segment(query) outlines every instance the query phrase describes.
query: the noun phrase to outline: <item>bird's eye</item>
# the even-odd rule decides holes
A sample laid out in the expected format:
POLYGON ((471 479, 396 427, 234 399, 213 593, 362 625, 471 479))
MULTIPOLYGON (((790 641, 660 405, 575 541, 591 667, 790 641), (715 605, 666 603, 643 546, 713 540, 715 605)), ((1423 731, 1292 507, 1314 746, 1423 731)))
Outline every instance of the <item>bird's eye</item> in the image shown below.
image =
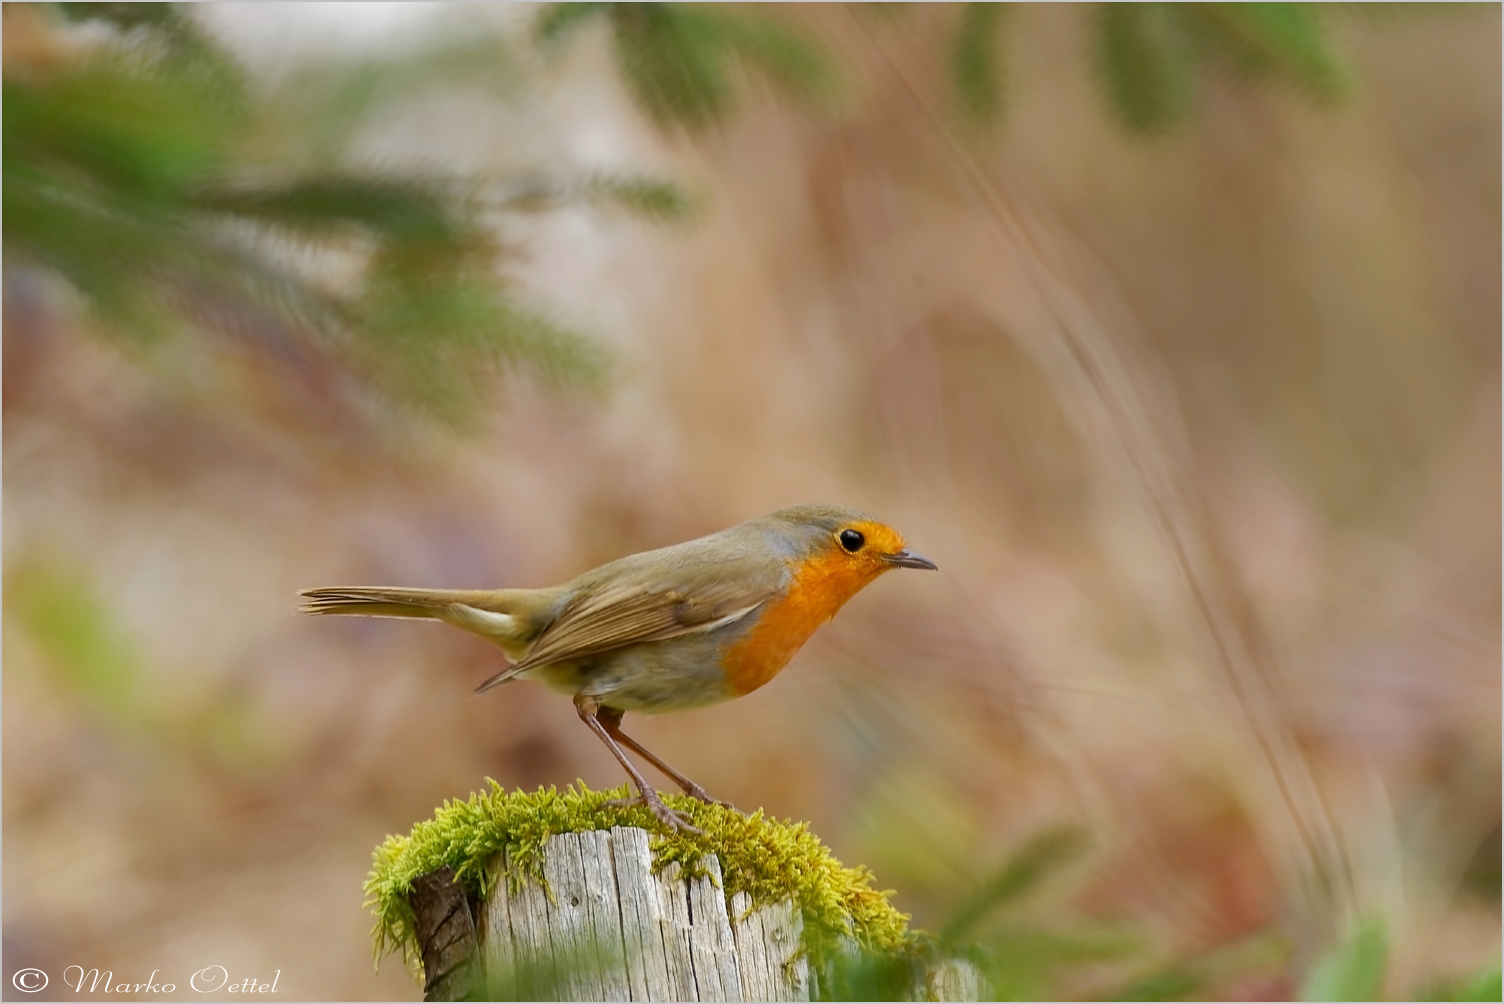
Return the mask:
POLYGON ((850 553, 855 553, 861 549, 865 542, 863 534, 853 529, 845 529, 839 535, 839 541, 844 550, 850 553))

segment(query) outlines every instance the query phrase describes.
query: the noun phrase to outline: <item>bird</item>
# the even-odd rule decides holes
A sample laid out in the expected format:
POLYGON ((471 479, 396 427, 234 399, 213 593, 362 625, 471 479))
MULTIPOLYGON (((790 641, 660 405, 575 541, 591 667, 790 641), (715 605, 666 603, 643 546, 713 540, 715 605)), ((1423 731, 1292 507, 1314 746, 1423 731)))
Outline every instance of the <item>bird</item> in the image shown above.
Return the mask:
POLYGON ((694 799, 716 803, 706 790, 624 733, 620 725, 627 712, 654 714, 699 708, 750 694, 773 680, 817 629, 830 621, 848 600, 883 574, 898 568, 937 570, 935 562, 911 550, 897 530, 854 508, 809 504, 782 508, 704 537, 618 558, 552 588, 467 590, 366 586, 312 588, 300 592, 304 614, 435 619, 471 632, 499 646, 511 665, 479 684, 477 695, 516 679, 531 679, 572 697, 578 715, 623 767, 639 794, 623 801, 644 805, 667 829, 700 832, 686 818, 668 807, 627 755, 628 748, 656 767, 694 799))

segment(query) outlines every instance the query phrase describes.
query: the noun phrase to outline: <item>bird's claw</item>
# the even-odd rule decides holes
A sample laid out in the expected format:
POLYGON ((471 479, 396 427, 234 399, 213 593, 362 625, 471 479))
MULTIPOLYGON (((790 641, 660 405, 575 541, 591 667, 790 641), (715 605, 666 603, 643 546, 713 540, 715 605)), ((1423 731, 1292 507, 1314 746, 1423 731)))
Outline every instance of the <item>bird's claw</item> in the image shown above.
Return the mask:
POLYGON ((678 813, 668 807, 656 793, 645 791, 635 796, 611 800, 603 804, 613 807, 645 806, 658 821, 673 831, 687 832, 696 835, 703 835, 703 830, 695 826, 678 813))
POLYGON ((737 812, 735 806, 726 801, 713 798, 707 791, 697 784, 685 788, 687 795, 704 803, 720 806, 737 812))

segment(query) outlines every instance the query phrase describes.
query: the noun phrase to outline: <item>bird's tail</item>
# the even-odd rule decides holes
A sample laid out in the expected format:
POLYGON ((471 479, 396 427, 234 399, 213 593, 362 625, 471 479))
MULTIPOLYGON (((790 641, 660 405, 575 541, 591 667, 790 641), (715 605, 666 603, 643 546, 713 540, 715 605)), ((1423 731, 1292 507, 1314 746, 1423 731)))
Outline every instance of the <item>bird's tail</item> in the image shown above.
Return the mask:
POLYGON ((523 657, 533 641, 556 613, 558 590, 505 589, 501 590, 448 590, 393 587, 328 587, 301 591, 302 612, 319 615, 345 615, 436 619, 470 631, 499 645, 513 661, 523 657))
POLYGON ((389 587, 329 587, 304 590, 299 594, 305 601, 299 610, 305 613, 389 617, 442 618, 447 609, 456 604, 503 613, 496 609, 496 593, 484 591, 445 590, 389 587))

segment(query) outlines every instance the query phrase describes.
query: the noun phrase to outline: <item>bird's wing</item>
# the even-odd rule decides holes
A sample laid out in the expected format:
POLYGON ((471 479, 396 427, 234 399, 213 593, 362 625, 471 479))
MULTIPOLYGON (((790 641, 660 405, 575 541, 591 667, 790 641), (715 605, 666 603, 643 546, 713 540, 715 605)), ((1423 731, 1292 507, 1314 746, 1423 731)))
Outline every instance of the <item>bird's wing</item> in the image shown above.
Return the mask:
POLYGON ((619 568, 595 589, 588 582, 538 637, 524 659, 481 685, 480 690, 488 689, 533 668, 578 659, 624 646, 665 639, 701 630, 745 616, 781 590, 787 575, 782 563, 765 555, 745 554, 729 558, 723 553, 704 559, 690 551, 681 564, 665 569, 660 561, 639 575, 630 566, 619 568))
POLYGON ((524 669, 585 657, 626 645, 637 645, 709 628, 714 622, 745 615, 778 592, 778 582, 748 586, 732 574, 717 582, 685 588, 655 588, 645 585, 624 585, 587 595, 567 608, 541 635, 517 667, 524 669))

